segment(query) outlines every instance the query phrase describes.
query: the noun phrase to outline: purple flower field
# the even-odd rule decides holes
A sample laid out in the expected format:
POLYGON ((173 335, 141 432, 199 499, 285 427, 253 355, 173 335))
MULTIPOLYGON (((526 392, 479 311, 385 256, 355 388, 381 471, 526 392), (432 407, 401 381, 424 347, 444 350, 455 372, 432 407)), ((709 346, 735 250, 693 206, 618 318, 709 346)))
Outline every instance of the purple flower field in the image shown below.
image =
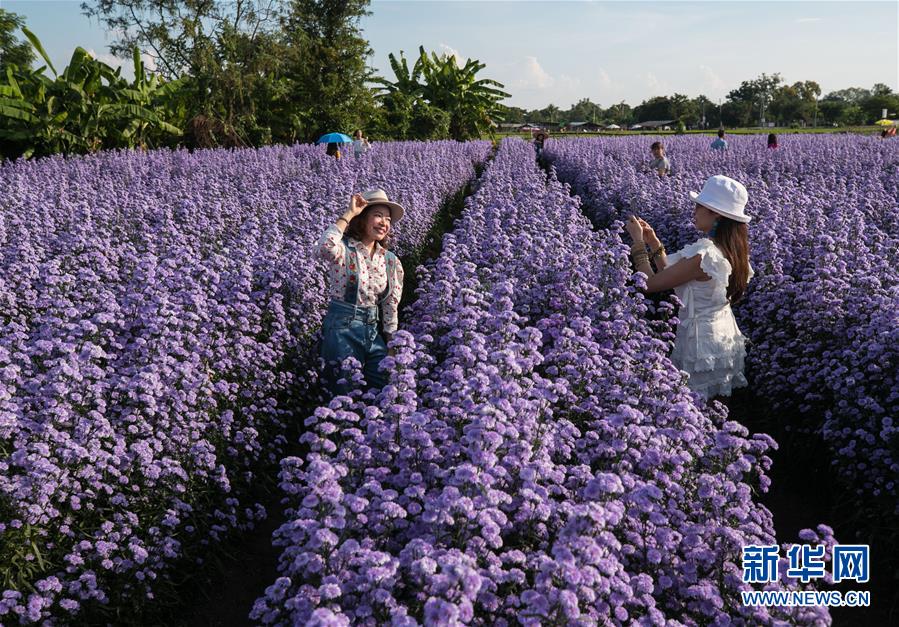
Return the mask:
MULTIPOLYGON (((276 625, 443 624, 693 625, 830 624, 826 608, 754 608, 741 605, 741 546, 776 542, 771 513, 756 502, 767 487, 773 441, 729 420, 722 404, 707 405, 689 392, 667 356, 673 341, 672 310, 666 303, 656 312, 638 290, 620 237, 621 221, 595 232, 567 187, 538 168, 531 145, 506 139, 487 168, 437 260, 425 267, 417 296, 393 342, 389 385, 377 396, 336 397, 306 419, 305 456, 284 458, 280 476, 288 520, 274 535, 281 552, 279 577, 257 601, 250 617, 256 623, 276 625)), ((833 546, 832 530, 824 525, 802 533, 804 541, 833 546)), ((590 156, 571 158, 572 172, 616 165, 590 156)), ((795 581, 784 579, 774 589, 796 589, 795 581)))
POLYGON ((633 211, 652 223, 669 250, 675 250, 698 237, 692 226, 692 205, 687 192, 699 190, 707 176, 724 173, 746 184, 749 194, 751 260, 756 273, 744 301, 734 309, 741 328, 751 341, 746 372, 753 393, 801 434, 823 440, 835 470, 844 481, 843 495, 859 514, 858 527, 868 525, 887 534, 899 528, 899 350, 899 279, 894 268, 899 257, 899 143, 855 135, 785 136, 776 150, 766 150, 764 136, 732 136, 728 152, 710 151, 706 137, 674 137, 664 140, 675 176, 660 178, 641 171, 640 165, 648 160, 649 138, 614 138, 551 142, 546 149, 547 160, 582 199, 597 224, 607 224, 633 211))
MULTIPOLYGON (((689 196, 713 173, 730 175, 748 186, 753 281, 735 313, 751 344, 746 362, 751 394, 769 414, 782 417, 796 437, 824 441, 860 517, 895 529, 899 506, 899 297, 899 150, 896 143, 858 136, 788 136, 771 152, 760 137, 732 137, 727 153, 710 151, 707 137, 666 138, 674 176, 662 178, 641 170, 649 158, 647 137, 547 142, 545 174, 528 143, 506 139, 490 162, 490 142, 378 143, 362 158, 336 161, 312 146, 226 151, 119 153, 2 164, 0 172, 0 624, 67 623, 153 602, 185 564, 199 563, 207 546, 238 537, 268 515, 251 489, 277 463, 286 521, 272 538, 280 556, 277 578, 259 595, 248 619, 264 625, 543 625, 829 625, 828 609, 743 607, 742 546, 777 543, 772 515, 758 500, 769 488, 775 441, 729 418, 726 406, 699 400, 668 358, 674 340, 676 299, 645 299, 621 238, 624 217, 634 211, 653 225, 671 252, 696 239, 689 196), (385 361, 391 383, 380 392, 320 399, 314 346, 327 304, 324 262, 315 256, 315 239, 344 210, 351 192, 379 186, 408 209, 392 243, 399 254, 417 260, 444 203, 465 188, 481 162, 488 164, 436 258, 417 269, 419 285, 385 361), (300 430, 301 455, 286 436, 300 430)), ((833 547, 834 532, 822 523, 793 540, 833 547)), ((816 589, 783 576, 770 590, 816 589)))
POLYGON ((399 254, 415 253, 423 244, 442 203, 465 187, 490 152, 490 142, 377 144, 365 157, 337 162, 315 146, 232 151, 108 153, 82 158, 54 158, 0 165, 0 551, 0 623, 68 621, 86 606, 135 604, 148 601, 171 566, 233 530, 251 528, 266 512, 246 496, 260 465, 280 460, 297 390, 315 389, 316 369, 311 349, 326 307, 324 264, 313 254, 317 235, 343 211, 351 192, 378 185, 407 206, 407 217, 397 228, 399 254))

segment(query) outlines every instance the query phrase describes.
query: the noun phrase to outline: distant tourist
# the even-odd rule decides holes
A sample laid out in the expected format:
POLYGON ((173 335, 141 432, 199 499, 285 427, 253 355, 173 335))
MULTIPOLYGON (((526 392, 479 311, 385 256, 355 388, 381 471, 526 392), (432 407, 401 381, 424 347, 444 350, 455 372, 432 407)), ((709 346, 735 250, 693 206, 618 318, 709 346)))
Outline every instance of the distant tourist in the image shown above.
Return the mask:
POLYGON ((538 159, 541 155, 544 147, 544 143, 547 138, 546 132, 540 131, 536 133, 534 140, 534 145, 538 159))
POLYGON ((768 149, 776 149, 778 146, 778 142, 776 134, 772 133, 768 135, 767 144, 768 149))
POLYGON ((341 156, 340 154, 339 145, 337 142, 329 142, 326 149, 326 153, 328 156, 332 156, 339 160, 341 156))
POLYGON ((355 131, 353 144, 354 156, 358 157, 364 154, 369 150, 370 146, 368 139, 364 137, 361 129, 355 131))
POLYGON ((725 133, 724 129, 719 129, 717 133, 718 137, 710 145, 711 149, 716 150, 727 150, 728 144, 726 140, 724 139, 725 133))
POLYGON ((625 226, 633 241, 631 253, 636 270, 647 275, 646 292, 653 293, 673 289, 682 303, 678 315, 679 323, 671 359, 675 366, 689 375, 686 386, 706 398, 731 395, 732 389, 748 385, 744 375, 745 340, 736 323, 731 306, 742 298, 753 271, 749 262, 748 223, 751 219, 744 211, 748 198, 746 188, 736 180, 718 174, 707 179, 700 194, 689 192, 694 204, 693 222, 696 228, 707 235, 670 256, 649 224, 633 215, 625 226), (657 272, 653 271, 651 261, 655 262, 657 272))
POLYGON ((664 176, 669 174, 671 169, 670 162, 665 155, 665 150, 664 145, 660 142, 656 141, 651 146, 651 154, 654 156, 649 165, 649 168, 657 172, 659 176, 664 176))

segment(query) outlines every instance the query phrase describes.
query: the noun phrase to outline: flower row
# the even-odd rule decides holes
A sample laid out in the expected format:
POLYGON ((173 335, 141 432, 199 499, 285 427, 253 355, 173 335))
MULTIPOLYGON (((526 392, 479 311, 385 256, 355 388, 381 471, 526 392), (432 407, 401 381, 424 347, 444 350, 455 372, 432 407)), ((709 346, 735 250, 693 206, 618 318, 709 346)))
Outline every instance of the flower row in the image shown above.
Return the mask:
MULTIPOLYGON (((394 354, 385 361, 391 381, 379 394, 339 396, 306 419, 305 455, 282 461, 281 482, 288 521, 275 534, 281 575, 255 603, 250 619, 272 625, 559 624, 769 624, 778 619, 804 625, 829 620, 825 609, 767 609, 742 606, 741 546, 775 542, 771 513, 753 501, 753 493, 767 489, 772 440, 727 420, 721 405, 706 406, 687 390, 683 376, 666 357, 673 337, 669 311, 652 312, 657 321, 647 322, 648 303, 637 290, 616 229, 593 231, 567 187, 538 169, 532 147, 518 140, 504 140, 437 260, 426 268, 416 300, 392 343, 394 354)), ((829 527, 803 533, 807 541, 834 543, 829 527)))
POLYGON ((756 139, 735 137, 726 152, 710 150, 706 138, 678 137, 666 142, 675 175, 661 178, 643 170, 649 139, 623 138, 551 143, 545 150, 550 163, 583 199, 596 223, 605 225, 633 211, 650 221, 671 251, 695 239, 689 190, 699 190, 707 176, 724 173, 746 184, 749 194, 751 260, 756 273, 744 302, 734 309, 741 328, 751 341, 746 370, 753 392, 781 414, 799 422, 790 427, 819 435, 830 449, 835 470, 844 479, 847 492, 866 515, 895 523, 899 508, 899 430, 894 422, 899 413, 899 281, 890 260, 899 259, 899 160, 895 143, 854 135, 834 136, 787 136, 776 150, 758 150, 756 139))
POLYGON ((378 144, 364 158, 337 162, 311 146, 232 151, 117 153, 2 164, 0 176, 0 448, 0 622, 30 622, 74 614, 86 605, 115 607, 151 598, 173 562, 198 555, 198 549, 234 529, 253 525, 266 512, 247 496, 261 465, 278 461, 292 406, 305 388, 314 389, 313 338, 326 307, 325 268, 313 246, 320 232, 343 211, 351 192, 378 185, 405 204, 408 216, 397 228, 399 253, 414 252, 422 245, 442 203, 465 186, 490 150, 489 142, 378 144))

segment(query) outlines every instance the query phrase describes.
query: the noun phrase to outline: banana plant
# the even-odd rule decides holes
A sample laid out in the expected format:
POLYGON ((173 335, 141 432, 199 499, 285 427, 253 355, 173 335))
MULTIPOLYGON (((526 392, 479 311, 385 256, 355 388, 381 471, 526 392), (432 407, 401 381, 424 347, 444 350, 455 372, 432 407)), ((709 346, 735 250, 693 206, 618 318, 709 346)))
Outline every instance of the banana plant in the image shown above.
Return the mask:
POLYGON ((121 123, 117 125, 118 135, 123 143, 143 148, 152 147, 152 138, 156 132, 160 132, 175 136, 183 134, 180 129, 165 120, 175 116, 171 106, 176 99, 185 82, 184 78, 166 82, 157 74, 148 75, 138 49, 133 50, 134 82, 116 92, 117 101, 111 106, 111 113, 117 117, 121 123), (159 111, 164 112, 161 117, 159 111))
POLYGON ((419 47, 419 56, 410 70, 402 50, 398 60, 391 52, 389 59, 395 80, 379 78, 373 81, 380 86, 378 97, 384 105, 405 102, 410 109, 415 102, 423 101, 448 113, 450 117, 450 133, 453 138, 462 140, 494 132, 494 120, 502 118, 502 108, 499 102, 510 95, 502 90, 504 85, 492 79, 478 79, 477 74, 487 66, 480 61, 469 59, 460 68, 454 57, 425 52, 424 47, 419 47))
POLYGON ((511 95, 501 90, 505 85, 491 79, 478 79, 477 74, 487 66, 483 62, 468 58, 463 66, 459 65, 454 57, 431 52, 430 57, 421 46, 416 66, 421 68, 421 74, 424 80, 422 92, 429 103, 442 109, 450 114, 450 133, 458 141, 481 135, 485 133, 492 134, 495 119, 501 119, 502 109, 499 102, 511 95))
POLYGON ((95 59, 81 47, 76 48, 62 75, 57 72, 37 37, 25 27, 23 32, 46 65, 34 70, 20 70, 11 65, 6 71, 5 83, 0 83, 0 118, 4 122, 0 128, 0 151, 7 157, 21 156, 25 158, 56 153, 77 153, 92 152, 105 148, 150 147, 153 138, 165 136, 179 136, 182 131, 169 121, 183 81, 162 82, 156 74, 148 77, 138 51, 134 52, 135 78, 131 84, 121 76, 121 70, 95 59), (53 74, 53 79, 44 74, 48 67, 53 74))
POLYGON ((399 61, 392 52, 387 56, 396 80, 390 81, 380 77, 372 81, 381 86, 379 96, 383 98, 390 94, 400 94, 414 100, 422 96, 422 86, 419 81, 422 71, 420 59, 416 61, 411 72, 402 50, 399 61))

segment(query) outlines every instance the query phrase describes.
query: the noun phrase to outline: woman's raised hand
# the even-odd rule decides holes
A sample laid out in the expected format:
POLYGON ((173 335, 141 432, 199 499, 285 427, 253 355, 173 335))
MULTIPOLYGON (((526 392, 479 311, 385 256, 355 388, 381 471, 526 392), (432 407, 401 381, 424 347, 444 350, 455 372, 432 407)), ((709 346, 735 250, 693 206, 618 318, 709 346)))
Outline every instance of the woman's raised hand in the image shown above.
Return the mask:
POLYGON ((655 233, 653 228, 644 220, 638 217, 636 219, 642 229, 643 240, 655 249, 660 244, 660 240, 655 233))
POLYGON ((626 228, 634 243, 639 243, 644 241, 643 234, 643 228, 638 218, 632 215, 628 220, 626 224, 626 228))
POLYGON ((349 211, 352 215, 354 217, 360 214, 367 205, 368 203, 360 193, 356 193, 351 197, 349 205, 349 211))

